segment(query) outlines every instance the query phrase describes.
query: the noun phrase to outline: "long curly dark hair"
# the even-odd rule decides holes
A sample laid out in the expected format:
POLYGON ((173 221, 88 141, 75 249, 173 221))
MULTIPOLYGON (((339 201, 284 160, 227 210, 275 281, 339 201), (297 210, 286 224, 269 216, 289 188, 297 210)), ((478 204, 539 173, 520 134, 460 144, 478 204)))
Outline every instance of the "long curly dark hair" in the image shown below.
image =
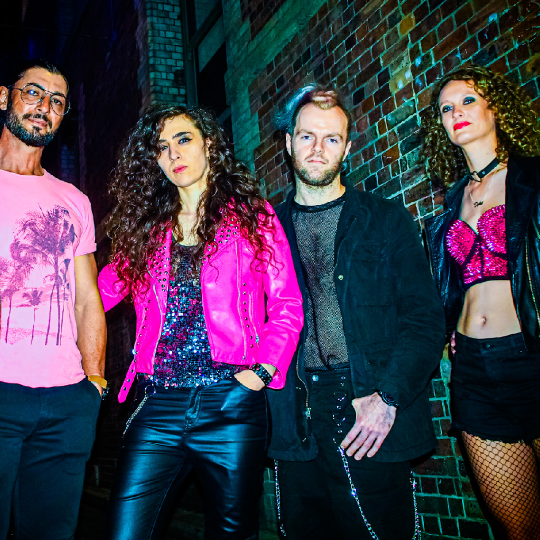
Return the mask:
POLYGON ((235 159, 224 131, 210 111, 197 107, 172 106, 168 104, 157 104, 148 108, 131 133, 127 142, 121 152, 118 165, 113 172, 109 193, 116 199, 116 204, 106 225, 106 231, 112 242, 111 260, 121 281, 132 295, 145 291, 148 286, 147 265, 163 242, 165 234, 172 227, 182 240, 182 231, 178 224, 178 217, 182 206, 177 188, 164 174, 157 162, 159 154, 158 141, 166 121, 182 115, 199 130, 203 140, 209 140, 209 170, 206 189, 199 200, 197 225, 195 230, 199 242, 192 255, 192 262, 196 265, 201 263, 206 246, 211 246, 210 256, 217 248, 214 239, 224 217, 228 214, 234 214, 239 221, 239 228, 253 248, 255 260, 265 269, 272 258, 273 252, 263 236, 264 230, 273 232, 272 217, 261 194, 257 182, 247 167, 235 159))
POLYGON ((497 156, 500 162, 507 161, 509 153, 527 156, 540 156, 540 129, 537 117, 531 107, 529 99, 521 88, 507 80, 503 75, 493 72, 488 68, 473 65, 459 68, 442 77, 433 87, 431 101, 422 120, 422 128, 425 136, 422 151, 422 155, 425 160, 427 172, 435 175, 449 186, 469 171, 462 149, 451 142, 442 123, 439 105, 439 96, 445 85, 452 80, 465 81, 472 81, 475 91, 485 99, 495 116, 497 143, 497 156))

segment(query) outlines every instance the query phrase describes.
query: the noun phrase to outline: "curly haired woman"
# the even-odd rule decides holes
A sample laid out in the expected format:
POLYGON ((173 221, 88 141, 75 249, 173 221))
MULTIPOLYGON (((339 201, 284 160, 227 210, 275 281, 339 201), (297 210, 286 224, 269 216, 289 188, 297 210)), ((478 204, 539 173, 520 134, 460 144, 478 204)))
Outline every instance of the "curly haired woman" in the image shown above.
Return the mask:
POLYGON ((485 68, 472 66, 459 69, 443 77, 434 87, 430 109, 423 122, 426 136, 423 150, 428 170, 452 187, 446 195, 446 211, 426 220, 425 226, 433 273, 445 306, 448 330, 454 354, 451 389, 453 428, 459 431, 483 500, 509 539, 540 539, 540 505, 539 482, 540 437, 540 157, 540 133, 537 119, 523 91, 501 76, 485 68))
POLYGON ((235 160, 215 119, 203 109, 161 105, 148 109, 131 134, 114 175, 111 192, 118 199, 107 227, 113 251, 111 262, 99 275, 99 286, 106 311, 130 294, 138 317, 135 356, 118 397, 123 402, 135 379, 141 402, 128 422, 109 513, 108 538, 116 540, 158 539, 178 489, 189 470, 194 470, 204 488, 207 519, 206 539, 252 539, 257 538, 259 497, 261 490, 268 431, 267 403, 264 387, 282 388, 303 322, 301 298, 287 241, 272 208, 264 202, 248 169, 235 160))

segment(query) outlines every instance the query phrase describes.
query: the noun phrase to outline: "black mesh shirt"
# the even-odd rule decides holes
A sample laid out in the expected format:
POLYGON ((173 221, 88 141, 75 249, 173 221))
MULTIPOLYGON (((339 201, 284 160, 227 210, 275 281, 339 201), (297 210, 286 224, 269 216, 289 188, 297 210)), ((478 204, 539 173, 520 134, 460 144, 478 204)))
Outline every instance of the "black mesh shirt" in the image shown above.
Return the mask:
POLYGON ((298 249, 304 272, 308 292, 305 319, 307 334, 305 345, 305 366, 307 370, 322 370, 348 366, 349 361, 340 308, 338 303, 333 275, 334 265, 334 245, 338 222, 345 200, 343 196, 324 205, 308 206, 301 205, 293 201, 292 206, 292 219, 295 231, 298 249))

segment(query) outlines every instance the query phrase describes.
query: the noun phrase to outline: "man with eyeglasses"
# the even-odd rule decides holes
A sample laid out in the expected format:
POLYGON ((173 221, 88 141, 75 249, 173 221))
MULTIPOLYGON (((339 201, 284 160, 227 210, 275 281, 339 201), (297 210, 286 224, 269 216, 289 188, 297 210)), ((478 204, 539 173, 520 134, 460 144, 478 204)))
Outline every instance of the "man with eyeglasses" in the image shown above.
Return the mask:
POLYGON ((288 101, 278 122, 286 137, 286 148, 291 157, 295 183, 286 200, 275 209, 288 239, 304 303, 305 323, 284 390, 268 392, 273 430, 268 454, 276 460, 276 496, 280 521, 288 540, 409 540, 419 537, 419 519, 414 498, 410 460, 432 451, 436 444, 428 401, 428 382, 440 359, 444 340, 444 316, 415 224, 401 204, 346 186, 343 176, 344 162, 351 148, 352 117, 339 93, 332 87, 309 85, 301 89, 288 101))
POLYGON ((0 111, 4 112, 4 124, 0 137, 0 445, 0 540, 7 538, 11 518, 15 540, 71 540, 75 532, 86 464, 92 448, 102 392, 107 385, 104 376, 106 330, 103 308, 97 286, 97 272, 93 253, 96 247, 93 219, 89 199, 72 185, 57 179, 42 168, 41 159, 44 148, 53 138, 69 108, 67 80, 57 67, 47 61, 37 60, 23 65, 0 88, 0 111))

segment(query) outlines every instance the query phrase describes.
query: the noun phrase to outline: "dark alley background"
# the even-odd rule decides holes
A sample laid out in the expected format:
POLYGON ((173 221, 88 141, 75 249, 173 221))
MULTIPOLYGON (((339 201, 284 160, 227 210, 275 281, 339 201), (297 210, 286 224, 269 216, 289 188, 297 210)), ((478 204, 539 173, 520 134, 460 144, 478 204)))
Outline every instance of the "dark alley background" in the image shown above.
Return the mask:
MULTIPOLYGON (((109 245, 102 228, 111 206, 106 189, 120 146, 146 106, 157 101, 200 104, 212 109, 231 133, 236 155, 254 171, 271 203, 280 203, 290 188, 290 176, 283 139, 274 131, 272 116, 291 92, 310 81, 332 82, 344 91, 354 120, 349 182, 361 190, 372 191, 401 202, 417 221, 420 230, 424 218, 441 210, 441 192, 426 177, 418 160, 420 142, 419 123, 429 101, 431 84, 444 73, 467 62, 488 66, 523 86, 540 112, 540 1, 528 0, 47 0, 14 0, 3 2, 0 14, 0 85, 9 68, 24 58, 47 57, 60 64, 70 80, 72 111, 67 115, 55 141, 45 150, 44 166, 52 174, 79 187, 91 200, 96 226, 98 266, 107 263, 109 245)), ((439 441, 438 451, 417 463, 414 470, 419 484, 417 499, 424 539, 494 539, 477 501, 459 447, 448 434, 450 419, 448 392, 449 359, 444 358, 431 384, 433 421, 439 441)), ((131 359, 134 339, 134 314, 130 305, 122 304, 108 313, 107 377, 111 386, 110 396, 103 402, 93 454, 88 464, 78 540, 99 540, 129 404, 120 405, 115 397, 131 359)), ((202 538, 203 503, 197 483, 192 479, 181 494, 168 533, 167 539, 202 538)), ((277 538, 273 466, 269 461, 261 501, 261 538, 277 538)))

